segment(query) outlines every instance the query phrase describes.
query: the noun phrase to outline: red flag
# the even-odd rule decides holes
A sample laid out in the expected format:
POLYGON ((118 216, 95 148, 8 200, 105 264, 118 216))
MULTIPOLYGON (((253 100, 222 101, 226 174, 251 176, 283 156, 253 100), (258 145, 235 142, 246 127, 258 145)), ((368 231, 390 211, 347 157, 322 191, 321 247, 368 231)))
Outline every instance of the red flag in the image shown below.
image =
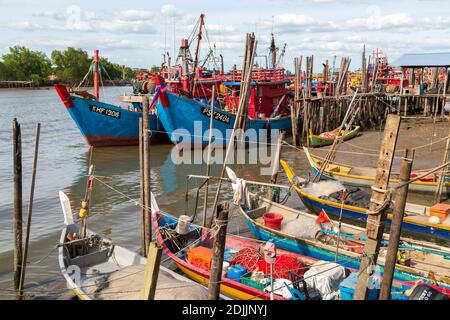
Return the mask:
POLYGON ((331 221, 330 219, 326 213, 324 209, 322 209, 316 220, 316 223, 330 223, 331 221))
POLYGON ((343 189, 342 192, 342 201, 343 203, 346 199, 346 189, 343 189))

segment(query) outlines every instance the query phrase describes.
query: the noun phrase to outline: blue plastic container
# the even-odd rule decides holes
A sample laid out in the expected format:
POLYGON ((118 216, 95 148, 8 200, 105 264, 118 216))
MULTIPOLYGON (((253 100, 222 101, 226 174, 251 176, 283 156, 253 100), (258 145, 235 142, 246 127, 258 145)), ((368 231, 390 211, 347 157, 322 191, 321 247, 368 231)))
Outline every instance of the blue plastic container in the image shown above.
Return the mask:
POLYGON ((240 265, 234 265, 234 266, 229 268, 226 276, 228 279, 240 282, 240 278, 246 274, 247 273, 247 269, 244 267, 240 265))

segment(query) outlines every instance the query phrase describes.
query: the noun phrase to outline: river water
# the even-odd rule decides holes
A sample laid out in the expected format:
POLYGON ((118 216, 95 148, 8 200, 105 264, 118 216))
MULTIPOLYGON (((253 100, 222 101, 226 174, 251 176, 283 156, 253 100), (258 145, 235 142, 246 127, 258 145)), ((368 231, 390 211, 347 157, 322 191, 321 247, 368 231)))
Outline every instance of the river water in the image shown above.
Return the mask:
MULTIPOLYGON (((54 90, 51 88, 38 90, 4 90, 0 92, 0 298, 14 298, 12 287, 13 245, 12 222, 13 211, 12 152, 12 120, 17 117, 22 129, 23 167, 23 200, 24 236, 29 193, 36 124, 41 122, 41 135, 34 201, 29 254, 25 289, 37 298, 54 299, 71 297, 71 293, 67 290, 58 266, 56 245, 63 225, 63 217, 58 195, 59 190, 64 191, 70 198, 74 214, 78 212, 85 189, 89 148, 54 90)), ((110 147, 94 149, 93 158, 97 176, 114 190, 96 181, 94 183, 90 213, 89 228, 100 232, 117 243, 133 250, 139 250, 140 241, 139 208, 136 203, 124 197, 122 193, 133 199, 139 199, 139 164, 137 147, 110 147)), ((186 174, 205 174, 205 164, 175 165, 170 155, 175 151, 171 144, 151 146, 151 168, 152 190, 156 195, 161 208, 176 215, 185 213, 186 174)), ((126 87, 107 87, 101 92, 103 100, 117 105, 119 95, 132 90, 126 87)), ((269 180, 268 176, 259 177, 260 165, 235 166, 238 174, 249 179, 269 180)), ((303 174, 307 169, 304 157, 294 150, 283 151, 283 157, 290 161, 303 174)), ((234 214, 229 231, 238 232, 245 232, 245 226, 238 214, 234 214)), ((221 200, 229 200, 233 197, 229 186, 225 185, 221 194, 221 200)), ((212 167, 212 174, 220 174, 220 169, 217 165, 212 167)), ((301 205, 296 195, 292 201, 292 205, 301 205)), ((288 183, 283 174, 278 182, 288 183)), ((215 189, 213 185, 210 193, 212 202, 215 189)), ((192 208, 192 199, 188 208, 192 208)), ((192 180, 191 187, 196 184, 192 180)), ((200 206, 198 217, 202 211, 200 206)))
MULTIPOLYGON (((59 269, 56 248, 64 221, 58 195, 60 189, 69 196, 74 214, 78 212, 85 191, 89 148, 54 90, 50 88, 38 90, 0 90, 0 299, 14 299, 12 287, 13 247, 12 220, 13 213, 12 150, 12 120, 16 117, 21 124, 23 156, 23 196, 24 236, 27 210, 36 123, 41 122, 41 135, 30 242, 25 291, 32 297, 44 299, 67 299, 74 296, 66 287, 59 269)), ((122 246, 138 251, 140 244, 140 210, 133 199, 139 199, 139 166, 137 146, 100 148, 94 149, 93 158, 97 177, 106 184, 94 181, 90 210, 89 229, 100 232, 122 246)), ((152 188, 161 209, 176 215, 186 214, 186 174, 205 174, 206 164, 174 164, 171 154, 177 151, 172 144, 151 146, 151 172, 152 188)), ((434 141, 441 140, 437 145, 416 150, 415 164, 420 168, 428 168, 438 165, 442 158, 442 151, 445 145, 444 137, 448 134, 448 122, 412 125, 407 123, 401 131, 397 148, 417 147, 429 142, 430 132, 434 133, 434 141)), ((376 167, 382 132, 376 130, 366 132, 361 136, 342 146, 336 160, 350 164, 376 167)), ((282 158, 288 161, 300 175, 305 176, 309 170, 304 153, 294 148, 283 147, 282 158)), ((234 169, 239 176, 251 180, 268 181, 270 176, 260 176, 260 170, 267 165, 235 165, 234 169)), ((242 218, 233 205, 228 232, 249 235, 242 218)), ((114 104, 118 104, 118 96, 132 90, 126 87, 106 87, 101 93, 102 100, 114 104)), ((432 196, 409 194, 409 199, 417 203, 432 204, 432 196)), ((224 183, 220 200, 232 200, 232 194, 230 186, 224 183)), ((297 195, 293 194, 288 198, 287 205, 303 208, 297 195)), ((286 176, 280 172, 278 182, 283 185, 288 183, 286 176)), ((219 175, 221 166, 213 164, 211 174, 219 175)), ((192 214, 194 198, 190 197, 187 213, 192 214)), ((215 184, 210 190, 210 204, 215 196, 215 184)), ((201 219, 202 205, 200 198, 197 218, 201 219)), ((199 184, 199 180, 189 182, 190 189, 199 184)), ((393 166, 398 171, 399 156, 393 166)), ((321 157, 325 154, 323 150, 316 150, 321 157)))

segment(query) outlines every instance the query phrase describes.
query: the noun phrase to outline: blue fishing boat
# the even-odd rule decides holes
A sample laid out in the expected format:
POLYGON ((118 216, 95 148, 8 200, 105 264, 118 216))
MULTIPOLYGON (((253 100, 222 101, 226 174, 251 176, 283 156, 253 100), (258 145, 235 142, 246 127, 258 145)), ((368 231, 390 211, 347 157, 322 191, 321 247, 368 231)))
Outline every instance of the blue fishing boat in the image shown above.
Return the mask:
MULTIPOLYGON (((365 221, 367 218, 367 208, 354 205, 343 204, 339 201, 332 201, 327 193, 320 196, 310 194, 301 186, 296 182, 298 178, 292 168, 284 160, 279 161, 282 165, 290 182, 302 201, 308 209, 317 214, 324 210, 330 215, 339 216, 341 212, 343 217, 359 221, 365 221)), ((429 217, 430 207, 415 204, 407 203, 405 210, 405 216, 403 220, 403 231, 408 233, 450 241, 450 226, 448 220, 438 223, 430 222, 429 217)), ((386 223, 389 228, 392 219, 392 213, 388 212, 386 223)))
MULTIPOLYGON (((135 102, 132 107, 128 109, 98 101, 89 97, 83 97, 70 94, 65 86, 61 85, 55 85, 54 87, 70 115, 88 144, 95 147, 113 146, 134 145, 139 144, 139 120, 142 116, 141 104, 135 102)), ((151 143, 160 143, 168 141, 163 127, 156 114, 149 114, 150 129, 153 131, 150 138, 151 143)))
MULTIPOLYGON (((211 106, 202 102, 171 93, 166 91, 168 106, 164 107, 160 100, 156 105, 158 116, 168 135, 172 142, 176 144, 185 143, 195 145, 206 145, 209 140, 209 136, 207 132, 210 127, 210 122, 211 106)), ((231 136, 231 132, 233 128, 236 118, 235 114, 219 109, 214 109, 214 139, 213 143, 216 145, 226 145, 231 136)), ((262 132, 267 133, 264 129, 287 130, 291 128, 291 120, 290 116, 286 116, 276 119, 265 120, 259 119, 247 119, 246 131, 249 132, 248 129, 254 129, 254 136, 248 135, 247 142, 257 142, 261 136, 262 132)))

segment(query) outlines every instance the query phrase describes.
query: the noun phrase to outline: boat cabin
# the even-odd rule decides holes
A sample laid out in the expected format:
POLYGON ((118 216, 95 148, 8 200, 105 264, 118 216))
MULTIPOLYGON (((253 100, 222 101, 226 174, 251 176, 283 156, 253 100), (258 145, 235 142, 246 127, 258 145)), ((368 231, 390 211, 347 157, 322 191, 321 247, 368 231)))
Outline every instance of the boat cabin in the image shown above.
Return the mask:
MULTIPOLYGON (((283 113, 286 109, 288 102, 288 97, 289 91, 286 86, 289 81, 279 81, 275 82, 271 82, 263 83, 251 82, 250 87, 250 96, 248 110, 248 117, 252 119, 261 119, 272 118, 283 113)), ((225 101, 226 109, 236 114, 239 105, 241 82, 222 82, 224 92, 225 90, 225 101)))

